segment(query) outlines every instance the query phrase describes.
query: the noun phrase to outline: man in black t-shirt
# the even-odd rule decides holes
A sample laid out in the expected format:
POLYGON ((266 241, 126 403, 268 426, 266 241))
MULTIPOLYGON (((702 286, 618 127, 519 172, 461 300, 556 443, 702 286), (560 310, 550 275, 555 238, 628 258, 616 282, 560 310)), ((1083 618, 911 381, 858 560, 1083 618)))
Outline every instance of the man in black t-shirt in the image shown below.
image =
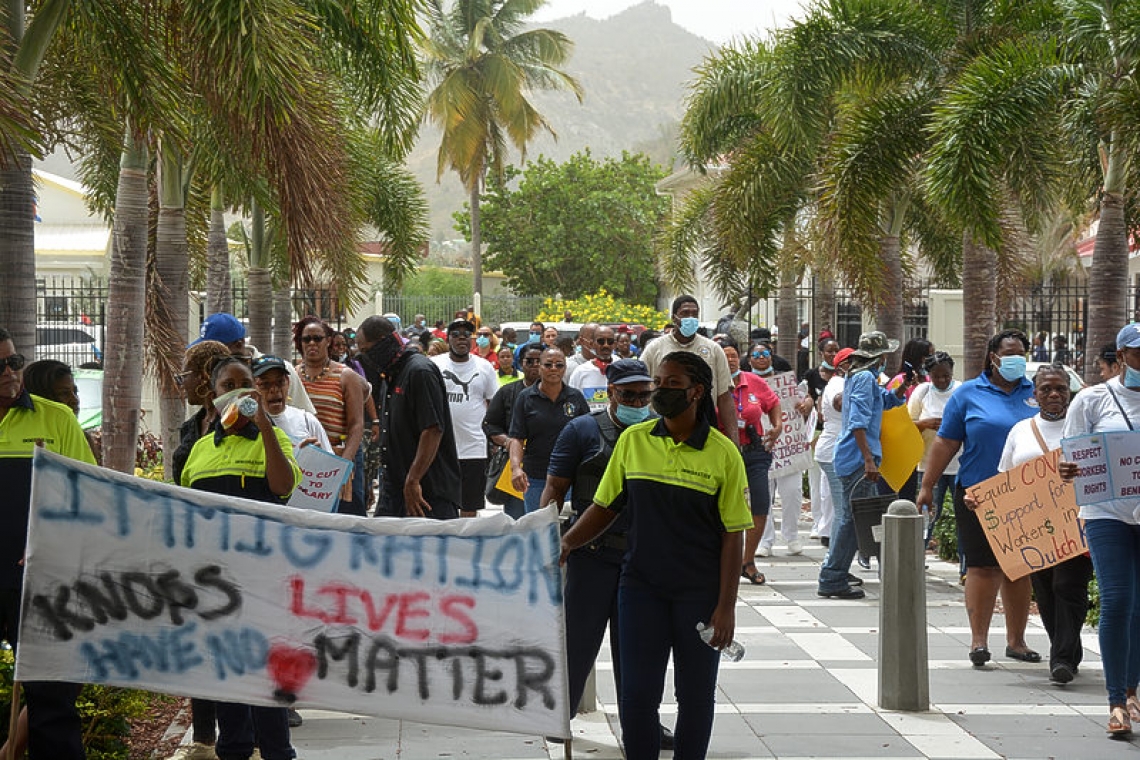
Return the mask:
POLYGON ((373 397, 381 413, 381 459, 384 470, 383 487, 375 512, 376 516, 409 516, 448 519, 457 517, 460 500, 460 472, 451 417, 443 379, 438 368, 422 353, 407 350, 401 345, 392 322, 382 317, 373 316, 364 320, 358 333, 361 361, 373 390, 373 397))

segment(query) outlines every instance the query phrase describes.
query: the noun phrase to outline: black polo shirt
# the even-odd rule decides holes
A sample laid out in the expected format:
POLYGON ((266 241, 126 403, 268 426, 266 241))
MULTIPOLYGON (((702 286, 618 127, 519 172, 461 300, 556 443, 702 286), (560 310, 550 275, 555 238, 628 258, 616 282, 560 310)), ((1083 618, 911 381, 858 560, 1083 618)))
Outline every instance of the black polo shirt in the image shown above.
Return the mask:
POLYGON ((384 470, 384 495, 395 514, 405 515, 403 488, 423 431, 437 425, 444 432, 436 455, 420 482, 424 498, 432 507, 440 507, 434 516, 445 516, 460 504, 460 470, 450 412, 443 378, 435 364, 422 353, 404 350, 377 389, 381 410, 381 459, 384 470))
POLYGON ((541 382, 537 382, 521 392, 516 400, 510 423, 509 437, 525 442, 523 468, 528 478, 545 479, 550 457, 559 434, 570 420, 589 413, 589 406, 581 392, 563 383, 558 395, 553 402, 540 391, 541 382))

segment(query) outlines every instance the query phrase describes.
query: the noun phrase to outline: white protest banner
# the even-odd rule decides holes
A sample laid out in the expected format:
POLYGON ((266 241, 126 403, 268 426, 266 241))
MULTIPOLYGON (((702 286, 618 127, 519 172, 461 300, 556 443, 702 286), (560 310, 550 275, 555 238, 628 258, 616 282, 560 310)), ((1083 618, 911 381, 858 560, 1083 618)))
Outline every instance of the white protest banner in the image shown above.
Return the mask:
POLYGON ((781 475, 806 470, 811 466, 812 459, 811 446, 814 430, 794 407, 799 400, 795 375, 791 372, 776 374, 763 378, 780 399, 782 430, 771 453, 773 458, 770 470, 785 470, 781 475))
POLYGON ((273 706, 291 704, 416 721, 543 735, 570 736, 559 537, 554 510, 540 510, 515 522, 504 516, 465 520, 363 518, 284 507, 203 493, 123 475, 37 450, 35 460, 17 679, 104 683, 203 698, 273 706))
POLYGON ((310 509, 326 512, 334 512, 339 501, 340 490, 351 473, 352 462, 325 451, 314 445, 307 445, 296 452, 296 460, 302 473, 302 480, 288 501, 288 506, 310 509))
POLYGON ((1119 431, 1078 436, 1061 440, 1065 461, 1078 464, 1078 474, 1074 481, 1077 505, 1090 505, 1117 498, 1140 499, 1140 431, 1119 431))

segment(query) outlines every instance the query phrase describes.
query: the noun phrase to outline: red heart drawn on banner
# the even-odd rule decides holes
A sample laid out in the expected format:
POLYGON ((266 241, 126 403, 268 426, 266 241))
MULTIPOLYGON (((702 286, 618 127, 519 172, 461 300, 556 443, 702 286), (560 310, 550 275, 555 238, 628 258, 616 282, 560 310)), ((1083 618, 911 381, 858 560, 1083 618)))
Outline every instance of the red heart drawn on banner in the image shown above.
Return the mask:
POLYGON ((297 695, 305 685, 317 668, 316 656, 310 650, 284 644, 272 644, 267 659, 268 672, 278 687, 278 696, 290 702, 295 701, 297 695))

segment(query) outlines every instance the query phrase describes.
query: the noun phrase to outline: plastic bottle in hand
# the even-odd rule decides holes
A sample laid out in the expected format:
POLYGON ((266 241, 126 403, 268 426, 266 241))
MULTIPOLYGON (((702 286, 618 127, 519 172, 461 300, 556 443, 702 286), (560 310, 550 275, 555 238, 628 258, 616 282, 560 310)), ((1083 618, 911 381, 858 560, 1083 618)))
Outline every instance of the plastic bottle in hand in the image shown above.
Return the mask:
MULTIPOLYGON (((735 662, 741 660, 745 653, 745 646, 734 640, 720 651, 722 659, 724 659, 735 662)), ((697 622, 696 628, 702 641, 709 644, 716 630, 702 622, 697 622)))
POLYGON ((250 396, 244 396, 231 403, 222 416, 222 423, 224 428, 229 429, 236 425, 240 416, 252 419, 256 414, 258 408, 258 404, 257 400, 250 396))

